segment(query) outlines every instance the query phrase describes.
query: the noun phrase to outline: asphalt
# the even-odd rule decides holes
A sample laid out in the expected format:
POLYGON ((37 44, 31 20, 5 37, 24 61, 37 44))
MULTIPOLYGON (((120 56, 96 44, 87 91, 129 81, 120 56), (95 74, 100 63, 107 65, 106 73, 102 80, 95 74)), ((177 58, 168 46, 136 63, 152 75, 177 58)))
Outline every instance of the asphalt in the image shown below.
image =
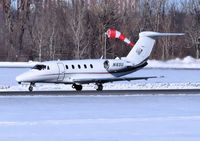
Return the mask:
POLYGON ((113 90, 95 91, 91 91, 93 90, 87 91, 35 91, 31 92, 25 91, 8 91, 0 92, 0 96, 35 96, 40 95, 49 96, 53 95, 54 96, 63 96, 61 95, 65 96, 69 95, 70 96, 75 95, 73 96, 80 95, 140 95, 147 94, 151 95, 168 94, 200 94, 200 89, 163 89, 161 90, 113 90))

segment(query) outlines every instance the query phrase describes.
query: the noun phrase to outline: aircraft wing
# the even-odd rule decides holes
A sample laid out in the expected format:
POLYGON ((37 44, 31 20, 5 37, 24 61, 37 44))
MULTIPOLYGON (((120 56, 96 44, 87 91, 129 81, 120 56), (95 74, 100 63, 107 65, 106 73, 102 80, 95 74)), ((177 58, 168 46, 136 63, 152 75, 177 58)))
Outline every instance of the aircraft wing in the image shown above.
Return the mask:
POLYGON ((151 76, 149 77, 123 77, 109 78, 95 79, 74 79, 74 82, 77 83, 105 83, 119 81, 125 81, 140 80, 147 80, 153 78, 159 78, 156 76, 151 76))
POLYGON ((30 61, 28 62, 0 62, 0 68, 31 68, 40 62, 34 62, 30 61))

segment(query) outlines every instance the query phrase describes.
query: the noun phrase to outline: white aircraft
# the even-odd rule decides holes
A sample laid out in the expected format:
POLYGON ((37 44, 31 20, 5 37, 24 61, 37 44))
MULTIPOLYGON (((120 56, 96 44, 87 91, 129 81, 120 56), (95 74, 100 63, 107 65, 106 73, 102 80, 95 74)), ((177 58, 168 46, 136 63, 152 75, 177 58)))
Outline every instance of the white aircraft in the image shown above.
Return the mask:
POLYGON ((144 67, 148 64, 147 61, 153 48, 155 41, 158 37, 169 36, 174 36, 185 35, 181 33, 163 33, 146 31, 139 34, 139 39, 126 57, 119 58, 115 59, 97 59, 75 60, 66 60, 39 62, 24 65, 19 64, 15 65, 14 64, 8 65, 1 64, 0 67, 33 67, 30 70, 16 77, 16 80, 19 84, 24 83, 30 83, 29 91, 32 91, 36 83, 56 83, 71 84, 74 89, 78 91, 82 91, 82 84, 96 83, 97 87, 97 91, 103 90, 103 84, 108 82, 121 81, 128 80, 126 81, 144 79, 146 80, 150 78, 156 78, 155 76, 145 77, 126 77, 126 75, 134 72, 144 67))

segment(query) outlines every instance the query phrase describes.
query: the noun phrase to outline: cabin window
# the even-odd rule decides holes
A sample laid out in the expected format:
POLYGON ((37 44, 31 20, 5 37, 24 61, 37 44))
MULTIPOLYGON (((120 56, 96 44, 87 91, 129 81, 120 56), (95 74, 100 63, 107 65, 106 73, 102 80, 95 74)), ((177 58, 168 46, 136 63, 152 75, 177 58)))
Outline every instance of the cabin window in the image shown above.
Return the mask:
POLYGON ((31 69, 42 70, 46 69, 46 65, 36 65, 31 69))
POLYGON ((51 67, 47 66, 47 70, 50 70, 50 68, 51 67))
POLYGON ((84 63, 84 68, 87 69, 86 63, 85 65, 84 63))
POLYGON ((72 69, 75 69, 75 67, 76 66, 72 65, 72 69))
POLYGON ((93 68, 93 66, 94 65, 90 64, 90 67, 93 68))
POLYGON ((66 69, 68 69, 68 65, 66 65, 66 69))
POLYGON ((81 69, 81 67, 82 66, 78 65, 78 68, 81 69))

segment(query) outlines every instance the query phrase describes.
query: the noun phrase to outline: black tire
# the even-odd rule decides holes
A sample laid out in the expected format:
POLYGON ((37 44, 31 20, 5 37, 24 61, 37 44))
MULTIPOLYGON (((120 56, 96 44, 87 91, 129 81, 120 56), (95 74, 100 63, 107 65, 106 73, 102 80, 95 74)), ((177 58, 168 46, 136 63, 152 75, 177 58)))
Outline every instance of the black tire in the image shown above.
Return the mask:
POLYGON ((99 85, 97 85, 97 89, 95 90, 99 91, 102 91, 103 89, 103 85, 101 84, 99 85))
POLYGON ((81 91, 83 87, 82 86, 82 85, 73 84, 72 87, 73 88, 77 90, 75 91, 81 91))
POLYGON ((28 90, 29 88, 29 92, 32 92, 33 90, 33 86, 29 86, 28 90))
POLYGON ((82 89, 82 85, 76 85, 75 89, 78 91, 81 91, 82 89))

